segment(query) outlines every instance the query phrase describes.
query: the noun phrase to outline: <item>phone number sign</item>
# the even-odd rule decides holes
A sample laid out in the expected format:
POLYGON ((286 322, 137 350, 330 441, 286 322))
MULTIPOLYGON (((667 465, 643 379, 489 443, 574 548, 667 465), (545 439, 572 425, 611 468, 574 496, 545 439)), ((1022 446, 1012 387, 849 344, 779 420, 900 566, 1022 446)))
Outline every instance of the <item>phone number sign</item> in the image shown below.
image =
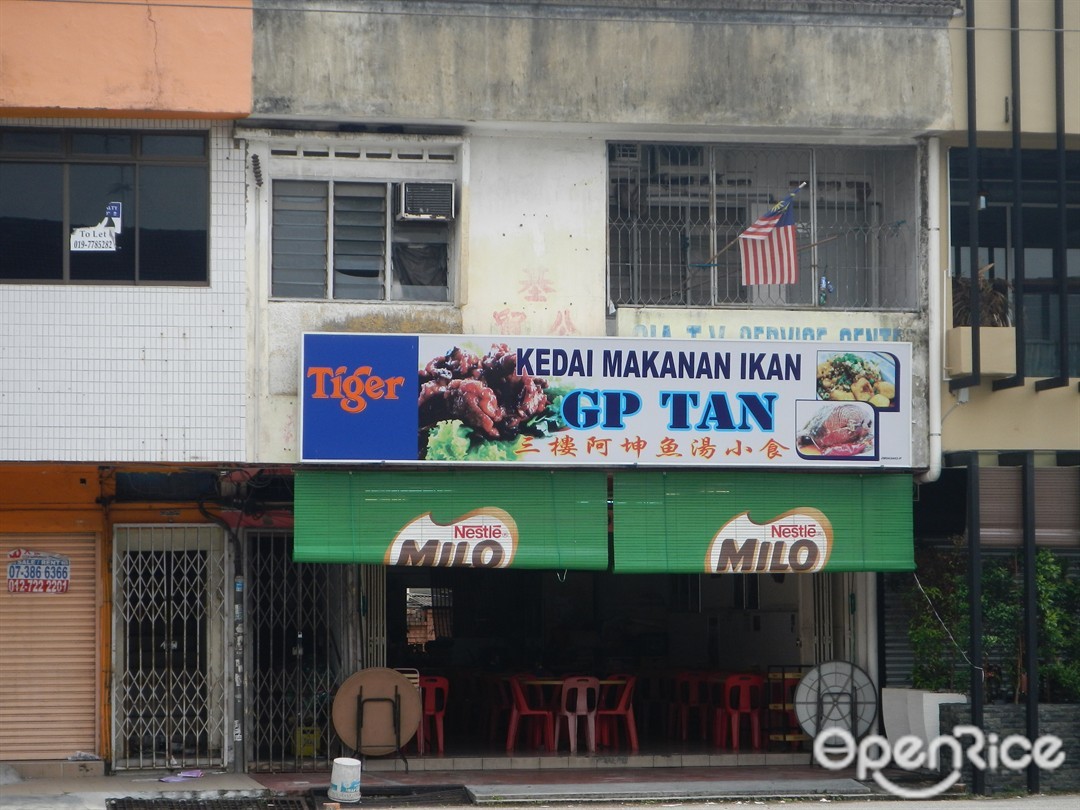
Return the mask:
POLYGON ((16 549, 8 553, 7 574, 7 592, 12 593, 29 593, 62 594, 68 591, 70 583, 70 558, 46 552, 31 551, 24 549, 16 549))

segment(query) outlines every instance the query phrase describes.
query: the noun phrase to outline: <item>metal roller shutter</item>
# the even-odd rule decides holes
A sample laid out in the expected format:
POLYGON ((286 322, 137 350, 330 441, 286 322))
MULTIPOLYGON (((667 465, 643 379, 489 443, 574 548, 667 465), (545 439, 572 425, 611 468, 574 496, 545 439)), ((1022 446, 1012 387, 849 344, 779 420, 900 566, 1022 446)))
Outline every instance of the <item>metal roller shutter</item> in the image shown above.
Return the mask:
POLYGON ((4 563, 4 582, 0 589, 0 761, 40 759, 65 759, 78 752, 97 754, 99 703, 98 663, 99 611, 98 543, 95 535, 24 535, 0 534, 0 554, 4 563), (18 549, 67 557, 70 563, 70 579, 66 593, 9 593, 8 566, 10 553, 18 549))
MULTIPOLYGON (((1076 548, 1080 543, 1080 467, 1035 467, 1035 500, 1036 544, 1041 547, 1076 548)), ((1016 547, 1023 543, 1022 470, 1018 467, 980 467, 980 535, 983 546, 1016 547)))

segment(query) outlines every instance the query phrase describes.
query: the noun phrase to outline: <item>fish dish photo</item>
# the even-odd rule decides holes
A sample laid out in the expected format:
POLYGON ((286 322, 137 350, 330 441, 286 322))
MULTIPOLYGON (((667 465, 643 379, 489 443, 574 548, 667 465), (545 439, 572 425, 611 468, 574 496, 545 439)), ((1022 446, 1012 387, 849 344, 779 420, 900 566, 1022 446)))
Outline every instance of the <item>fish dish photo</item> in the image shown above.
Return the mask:
POLYGON ((876 458, 875 445, 876 419, 873 407, 865 402, 843 401, 822 406, 813 402, 800 402, 799 406, 810 406, 800 409, 810 414, 798 420, 804 424, 797 436, 797 448, 799 455, 805 458, 844 458, 861 457, 876 458))

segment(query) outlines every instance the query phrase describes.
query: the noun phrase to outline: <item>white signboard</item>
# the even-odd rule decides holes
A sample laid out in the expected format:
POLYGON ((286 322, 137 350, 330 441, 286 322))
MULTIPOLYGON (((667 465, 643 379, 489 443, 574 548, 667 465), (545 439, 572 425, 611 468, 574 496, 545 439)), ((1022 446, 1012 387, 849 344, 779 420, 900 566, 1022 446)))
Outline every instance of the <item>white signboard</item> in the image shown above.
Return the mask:
POLYGON ((70 238, 70 250, 80 252, 115 252, 117 248, 116 241, 116 236, 122 232, 122 204, 118 202, 112 202, 107 205, 104 219, 97 226, 74 228, 70 238))
POLYGON ((612 338, 560 338, 454 335, 370 335, 321 333, 304 335, 301 368, 302 459, 306 461, 469 462, 571 466, 584 464, 702 466, 910 468, 911 462, 911 344, 855 343, 643 340, 612 338))

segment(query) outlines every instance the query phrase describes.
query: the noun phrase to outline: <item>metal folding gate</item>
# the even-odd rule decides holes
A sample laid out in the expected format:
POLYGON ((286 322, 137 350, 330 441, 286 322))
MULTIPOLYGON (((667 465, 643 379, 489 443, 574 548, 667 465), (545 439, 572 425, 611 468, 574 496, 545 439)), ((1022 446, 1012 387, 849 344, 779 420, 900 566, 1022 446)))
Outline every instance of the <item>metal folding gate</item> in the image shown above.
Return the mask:
POLYGON ((245 753, 248 771, 326 771, 333 757, 341 754, 341 746, 333 731, 331 715, 333 690, 347 677, 362 666, 359 638, 361 601, 356 566, 293 563, 291 533, 249 530, 244 536, 247 631, 247 687, 245 693, 245 753))
POLYGON ((813 576, 813 596, 814 614, 813 618, 814 636, 814 661, 821 662, 832 660, 834 655, 833 632, 834 628, 833 605, 833 580, 831 575, 819 573, 813 576))
POLYGON ((113 559, 114 582, 113 625, 112 738, 113 768, 222 767, 230 760, 226 730, 230 724, 231 704, 227 699, 226 618, 230 609, 231 557, 221 529, 204 525, 116 526, 113 559))

